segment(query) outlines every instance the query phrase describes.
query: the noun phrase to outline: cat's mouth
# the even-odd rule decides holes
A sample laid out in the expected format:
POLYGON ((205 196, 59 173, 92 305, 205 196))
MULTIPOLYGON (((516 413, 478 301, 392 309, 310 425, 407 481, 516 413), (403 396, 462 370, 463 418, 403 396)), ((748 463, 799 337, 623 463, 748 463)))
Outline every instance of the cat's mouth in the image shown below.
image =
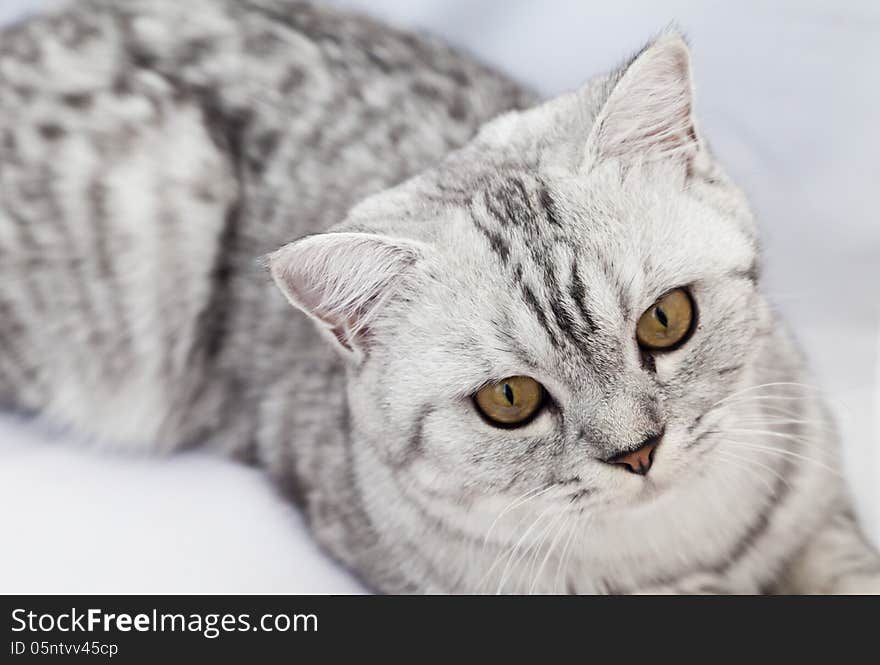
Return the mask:
MULTIPOLYGON (((563 495, 563 499, 572 506, 581 509, 588 507, 594 508, 599 506, 616 507, 628 507, 641 504, 647 501, 654 500, 666 490, 671 487, 672 483, 651 477, 641 477, 638 488, 623 493, 617 492, 603 492, 600 488, 594 487, 579 486, 572 488, 563 495)), ((566 483, 557 483, 563 485, 566 483)))

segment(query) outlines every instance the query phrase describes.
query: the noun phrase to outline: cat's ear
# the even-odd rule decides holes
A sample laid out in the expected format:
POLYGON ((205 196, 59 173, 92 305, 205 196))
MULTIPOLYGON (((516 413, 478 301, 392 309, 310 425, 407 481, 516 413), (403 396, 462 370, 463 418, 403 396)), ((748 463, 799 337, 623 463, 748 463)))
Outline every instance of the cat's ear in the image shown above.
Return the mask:
POLYGON ((682 36, 668 32, 643 49, 622 71, 613 85, 592 127, 587 144, 586 160, 591 163, 607 159, 616 159, 626 161, 652 161, 658 159, 677 159, 683 164, 690 163, 702 149, 693 115, 693 90, 689 49, 682 36))
POLYGON ((359 357, 367 350, 370 333, 370 323, 418 258, 421 250, 416 244, 369 233, 331 232, 311 236, 289 243, 267 257, 269 268, 273 279, 292 305, 306 313, 334 339, 344 354, 359 357))

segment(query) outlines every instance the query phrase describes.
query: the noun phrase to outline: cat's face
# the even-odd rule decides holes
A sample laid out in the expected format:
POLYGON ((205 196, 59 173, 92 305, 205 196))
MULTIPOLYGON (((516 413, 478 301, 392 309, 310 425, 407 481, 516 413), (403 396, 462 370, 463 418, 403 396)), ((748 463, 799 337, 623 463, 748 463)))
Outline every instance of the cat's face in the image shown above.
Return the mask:
POLYGON ((687 50, 677 38, 665 38, 642 53, 622 74, 603 82, 610 90, 592 110, 581 107, 598 94, 594 88, 490 124, 477 140, 435 171, 365 203, 340 232, 305 239, 280 250, 273 259, 273 273, 292 302, 315 318, 349 359, 349 401, 361 475, 395 478, 394 497, 401 491, 417 502, 439 501, 465 508, 469 523, 458 526, 479 533, 514 497, 543 493, 535 510, 578 505, 630 506, 686 482, 706 463, 698 426, 704 413, 730 393, 749 368, 753 342, 760 333, 766 310, 755 286, 756 245, 750 214, 741 195, 715 166, 692 123, 687 50))

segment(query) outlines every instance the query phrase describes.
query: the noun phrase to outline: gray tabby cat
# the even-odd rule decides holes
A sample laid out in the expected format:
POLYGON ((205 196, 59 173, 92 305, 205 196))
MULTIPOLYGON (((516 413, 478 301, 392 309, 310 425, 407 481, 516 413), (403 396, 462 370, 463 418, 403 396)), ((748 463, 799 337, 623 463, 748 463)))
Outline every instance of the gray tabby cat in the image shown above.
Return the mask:
POLYGON ((204 445, 259 465, 304 507, 317 541, 374 589, 391 592, 879 592, 880 558, 860 533, 838 474, 835 431, 794 347, 758 288, 756 228, 745 198, 714 161, 694 121, 688 48, 678 35, 664 34, 621 69, 542 105, 516 84, 431 39, 404 34, 359 17, 285 0, 83 0, 66 10, 9 29, 0 36, 0 393, 4 404, 83 433, 102 444, 149 452, 204 445))

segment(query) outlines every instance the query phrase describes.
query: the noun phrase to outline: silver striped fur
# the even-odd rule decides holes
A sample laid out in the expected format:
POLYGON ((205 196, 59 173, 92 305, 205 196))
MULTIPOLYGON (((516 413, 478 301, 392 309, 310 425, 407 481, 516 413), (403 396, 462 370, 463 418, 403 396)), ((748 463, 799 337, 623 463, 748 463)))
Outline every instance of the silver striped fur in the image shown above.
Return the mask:
POLYGON ((616 72, 594 78, 578 91, 540 104, 528 90, 429 37, 411 35, 335 10, 281 0, 86 0, 0 32, 0 403, 75 432, 104 447, 161 453, 199 444, 259 466, 304 509, 318 542, 375 590, 391 592, 648 593, 879 592, 880 557, 862 536, 840 476, 835 428, 793 342, 761 293, 756 227, 746 200, 713 158, 694 121, 689 54, 678 35, 664 34, 616 72), (662 293, 686 284, 696 299, 700 321, 691 341, 675 352, 646 358, 634 344, 634 321, 662 293), (538 418, 519 430, 495 429, 476 416, 470 396, 485 383, 519 373, 542 381, 553 400, 538 418), (597 461, 660 429, 665 432, 650 476, 635 476, 597 461))

